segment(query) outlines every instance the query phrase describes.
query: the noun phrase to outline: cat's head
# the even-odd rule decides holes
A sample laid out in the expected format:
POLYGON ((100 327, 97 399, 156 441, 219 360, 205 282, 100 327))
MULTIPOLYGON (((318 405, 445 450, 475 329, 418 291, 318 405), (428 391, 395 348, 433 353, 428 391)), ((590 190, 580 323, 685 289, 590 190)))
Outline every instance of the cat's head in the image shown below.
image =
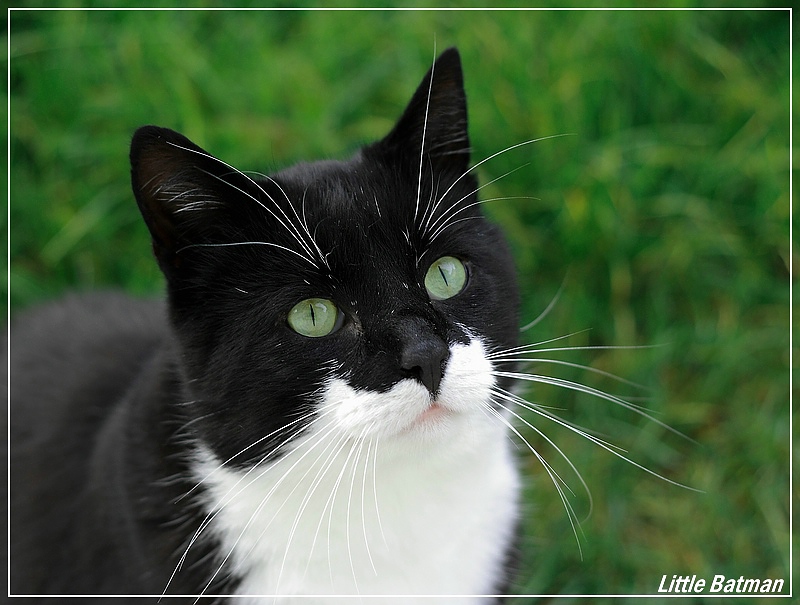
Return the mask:
POLYGON ((191 405, 196 409, 193 431, 224 460, 245 449, 241 462, 260 457, 293 436, 307 433, 314 422, 357 436, 379 435, 400 439, 435 439, 466 422, 492 422, 491 393, 496 381, 486 352, 515 345, 518 329, 518 294, 512 260, 500 231, 482 217, 471 167, 465 97, 459 54, 452 48, 441 55, 420 85, 399 121, 385 138, 360 150, 349 160, 303 163, 268 176, 242 173, 171 130, 149 126, 136 132, 131 149, 133 190, 152 237, 154 251, 167 282, 171 317, 191 405))

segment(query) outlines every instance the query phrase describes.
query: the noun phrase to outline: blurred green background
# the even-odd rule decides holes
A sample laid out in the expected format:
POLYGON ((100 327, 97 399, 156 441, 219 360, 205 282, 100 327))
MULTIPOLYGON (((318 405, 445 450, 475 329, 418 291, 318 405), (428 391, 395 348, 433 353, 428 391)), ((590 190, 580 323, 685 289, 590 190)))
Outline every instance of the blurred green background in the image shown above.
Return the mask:
POLYGON ((504 226, 516 256, 523 290, 525 322, 537 318, 563 286, 557 305, 523 337, 530 343, 577 332, 565 345, 656 345, 650 348, 563 352, 558 358, 622 376, 648 387, 644 391, 571 366, 538 365, 535 370, 628 397, 694 441, 683 439, 604 400, 538 385, 527 396, 628 451, 631 459, 700 493, 659 480, 548 421, 531 419, 569 455, 591 489, 593 509, 577 478, 544 440, 523 426, 523 435, 552 462, 576 493, 570 499, 582 521, 579 547, 558 494, 534 457, 519 447, 526 480, 523 570, 515 590, 528 595, 655 594, 663 574, 775 578, 790 579, 789 518, 790 273, 789 130, 789 14, 785 11, 557 12, 553 11, 265 12, 16 11, 11 14, 10 69, 10 305, 13 312, 66 291, 119 287, 136 294, 161 293, 163 286, 129 187, 127 149, 133 129, 147 122, 174 128, 238 168, 267 171, 304 159, 342 156, 387 132, 432 61, 434 51, 456 44, 462 52, 469 101, 471 138, 476 161, 515 143, 548 135, 569 134, 508 152, 479 167, 482 183, 519 169, 482 191, 484 197, 531 196, 537 199, 487 203, 486 212, 504 226))

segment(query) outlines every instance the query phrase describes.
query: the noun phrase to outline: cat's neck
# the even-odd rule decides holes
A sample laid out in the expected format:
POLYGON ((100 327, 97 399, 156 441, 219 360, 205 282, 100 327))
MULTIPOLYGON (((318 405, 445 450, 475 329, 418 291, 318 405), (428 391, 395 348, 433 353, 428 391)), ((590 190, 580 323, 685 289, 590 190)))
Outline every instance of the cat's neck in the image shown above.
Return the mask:
POLYGON ((203 480, 212 532, 221 539, 221 552, 242 578, 236 594, 247 595, 270 594, 488 594, 496 590, 503 556, 494 549, 502 548, 514 528, 518 479, 503 429, 498 425, 482 433, 473 433, 473 438, 412 447, 388 441, 344 444, 332 436, 328 440, 311 435, 301 440, 286 455, 252 471, 224 470, 207 451, 198 456, 194 475, 203 480))

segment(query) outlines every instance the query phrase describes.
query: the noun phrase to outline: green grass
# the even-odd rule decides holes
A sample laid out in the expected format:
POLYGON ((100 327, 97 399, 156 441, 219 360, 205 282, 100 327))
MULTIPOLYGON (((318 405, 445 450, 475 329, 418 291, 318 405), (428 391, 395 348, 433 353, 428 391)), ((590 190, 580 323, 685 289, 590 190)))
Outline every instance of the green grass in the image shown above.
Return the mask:
MULTIPOLYGON (((516 590, 528 594, 654 594, 663 573, 790 578, 789 559, 789 296, 791 247, 789 241, 789 25, 787 12, 258 12, 77 12, 14 12, 11 17, 11 101, 10 303, 12 312, 68 290, 120 287, 137 294, 162 292, 162 280, 150 255, 148 238, 129 189, 127 147, 134 128, 147 122, 172 127, 239 168, 267 171, 303 159, 340 156, 386 133, 432 60, 434 50, 457 44, 464 60, 475 160, 530 138, 567 134, 504 154, 479 168, 482 182, 521 168, 483 190, 484 196, 535 196, 535 200, 493 202, 486 211, 506 229, 518 262, 526 322, 538 316, 564 284, 560 299, 548 317, 524 335, 530 342, 577 332, 568 345, 657 345, 651 348, 575 352, 561 357, 647 385, 647 392, 568 366, 537 369, 623 395, 648 396, 644 403, 658 419, 687 435, 694 443, 601 400, 541 386, 529 393, 532 400, 562 409, 565 417, 626 448, 631 459, 702 494, 661 481, 568 432, 535 420, 570 457, 592 491, 593 513, 581 523, 580 550, 555 490, 534 458, 520 449, 526 475, 524 569, 516 590)), ((523 430, 577 492, 572 501, 582 519, 590 509, 578 479, 539 436, 523 430)))

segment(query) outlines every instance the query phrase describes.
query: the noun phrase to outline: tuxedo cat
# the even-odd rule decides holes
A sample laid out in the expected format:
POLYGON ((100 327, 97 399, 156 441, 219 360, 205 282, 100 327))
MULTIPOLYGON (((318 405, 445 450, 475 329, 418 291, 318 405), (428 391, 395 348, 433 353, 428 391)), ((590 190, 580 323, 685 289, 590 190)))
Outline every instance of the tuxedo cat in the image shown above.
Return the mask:
POLYGON ((389 135, 346 160, 302 163, 268 176, 242 173, 171 130, 149 126, 137 130, 131 145, 132 187, 168 288, 165 304, 109 293, 69 298, 17 319, 11 333, 11 592, 15 594, 187 595, 227 602, 225 595, 252 595, 240 602, 284 603, 271 595, 374 595, 344 602, 382 603, 381 595, 410 595, 390 603, 416 603, 419 595, 474 595, 457 603, 487 603, 508 590, 518 516, 519 478, 512 455, 509 386, 513 359, 501 356, 518 345, 518 294, 513 262, 501 232, 482 217, 470 163, 466 105, 459 54, 453 48, 439 56, 389 135))

